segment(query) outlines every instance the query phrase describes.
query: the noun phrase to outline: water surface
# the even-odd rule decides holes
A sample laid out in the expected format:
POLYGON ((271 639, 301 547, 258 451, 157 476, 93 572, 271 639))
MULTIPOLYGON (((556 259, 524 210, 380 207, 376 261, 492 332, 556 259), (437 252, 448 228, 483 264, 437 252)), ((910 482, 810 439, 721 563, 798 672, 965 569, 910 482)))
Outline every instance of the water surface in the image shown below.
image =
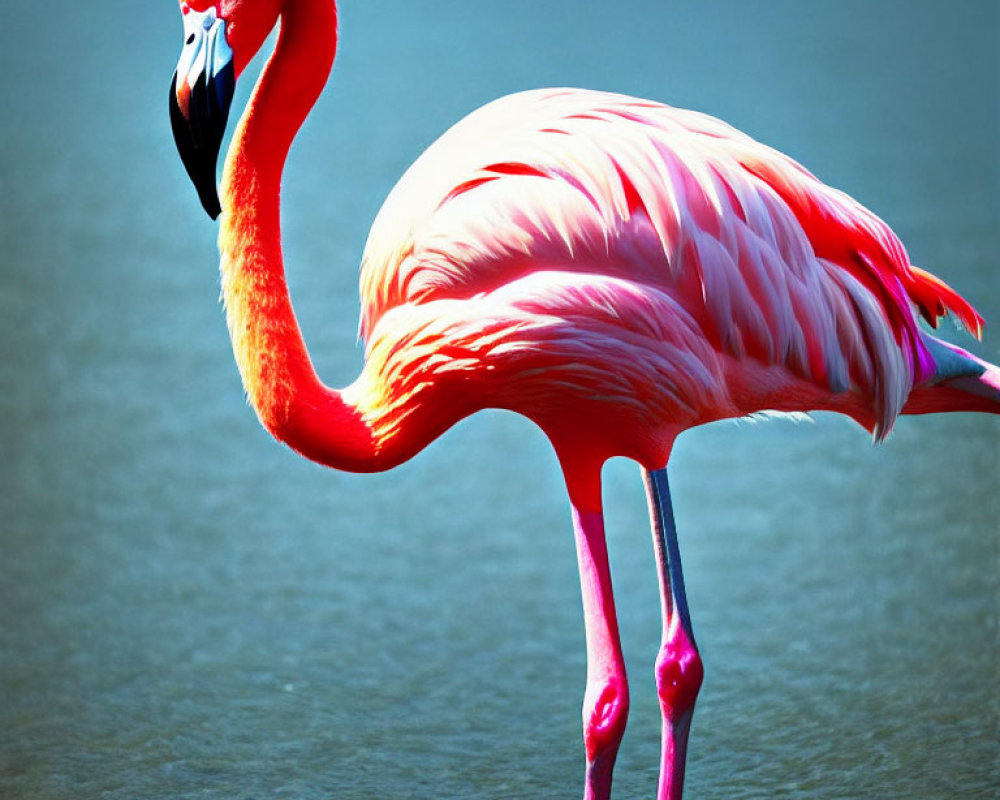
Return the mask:
MULTIPOLYGON (((462 423, 413 462, 383 476, 347 476, 317 468, 267 439, 244 404, 218 302, 213 226, 202 213, 172 149, 165 92, 182 40, 173 2, 53 3, 10 7, 0 37, 0 242, 0 453, 0 796, 14 800, 112 798, 502 798, 579 796, 583 765, 578 718, 586 664, 569 513, 554 459, 540 433, 512 414, 486 413, 462 423)), ((333 82, 295 147, 285 183, 287 253, 293 295, 321 375, 339 385, 358 372, 356 268, 370 220, 397 176, 450 122, 501 93, 542 85, 582 85, 624 91, 713 112, 794 156, 874 209, 899 231, 914 258, 966 293, 993 324, 978 352, 999 360, 1000 16, 996 3, 598 2, 419 3, 343 2, 342 43, 333 82)), ((1000 434, 997 420, 966 415, 904 419, 883 448, 845 419, 820 414, 813 423, 719 424, 683 436, 671 468, 692 610, 708 673, 693 731, 689 795, 710 798, 986 798, 999 791, 1000 434)), ((617 797, 653 796, 658 758, 658 721, 650 671, 659 633, 655 577, 637 468, 619 460, 606 469, 609 538, 634 704, 616 778, 617 797)))

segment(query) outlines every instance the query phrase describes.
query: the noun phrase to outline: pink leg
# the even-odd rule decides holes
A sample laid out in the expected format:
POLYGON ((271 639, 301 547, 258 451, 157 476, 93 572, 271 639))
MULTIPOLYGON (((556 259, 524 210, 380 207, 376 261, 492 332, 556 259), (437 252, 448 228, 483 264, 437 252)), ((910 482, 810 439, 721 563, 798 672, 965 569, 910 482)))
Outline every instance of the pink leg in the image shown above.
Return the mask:
POLYGON ((627 718, 629 703, 627 680, 620 642, 611 584, 602 511, 582 511, 574 502, 573 516, 582 592, 587 651, 587 682, 583 707, 583 734, 587 760, 584 800, 607 800, 610 796, 613 769, 627 718))
POLYGON ((655 678, 662 715, 661 765, 657 799, 662 800, 680 800, 682 796, 688 736, 696 699, 703 680, 703 666, 695 644, 688 610, 666 470, 665 468, 653 472, 643 471, 649 503, 655 550, 658 566, 663 625, 661 645, 655 664, 655 678))

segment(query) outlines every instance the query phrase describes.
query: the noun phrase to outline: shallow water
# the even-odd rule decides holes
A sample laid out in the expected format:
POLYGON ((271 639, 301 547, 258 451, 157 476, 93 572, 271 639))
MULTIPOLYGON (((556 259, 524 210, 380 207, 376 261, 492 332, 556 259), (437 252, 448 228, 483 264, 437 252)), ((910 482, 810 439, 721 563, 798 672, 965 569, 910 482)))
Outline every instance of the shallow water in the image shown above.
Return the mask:
MULTIPOLYGON (((213 225, 203 215, 173 151, 164 99, 181 41, 173 2, 54 3, 11 7, 0 35, 0 240, 3 244, 0 296, 0 796, 7 798, 501 798, 578 796, 583 772, 578 713, 586 667, 569 514, 554 459, 538 431, 512 415, 488 412, 462 423, 413 462, 383 476, 344 476, 305 463, 262 434, 243 400, 218 304, 213 225)), ((945 277, 994 322, 978 352, 999 360, 1000 94, 997 88, 1000 16, 995 3, 568 3, 343 2, 341 50, 333 83, 298 142, 286 177, 286 237, 292 291, 321 375, 339 385, 358 371, 356 267, 369 223, 396 176, 447 124, 496 95, 530 86, 568 84, 620 90, 706 110, 785 150, 880 213, 904 238, 914 261, 945 277)), ((682 436, 671 469, 694 624, 708 671, 692 735, 689 796, 737 798, 987 798, 999 791, 1000 427, 993 417, 906 418, 880 449, 847 420, 820 414, 813 423, 718 424, 682 436)), ((617 774, 616 796, 652 796, 656 782, 658 721, 650 671, 659 633, 655 578, 637 469, 619 460, 605 470, 610 548, 634 702, 617 774)))

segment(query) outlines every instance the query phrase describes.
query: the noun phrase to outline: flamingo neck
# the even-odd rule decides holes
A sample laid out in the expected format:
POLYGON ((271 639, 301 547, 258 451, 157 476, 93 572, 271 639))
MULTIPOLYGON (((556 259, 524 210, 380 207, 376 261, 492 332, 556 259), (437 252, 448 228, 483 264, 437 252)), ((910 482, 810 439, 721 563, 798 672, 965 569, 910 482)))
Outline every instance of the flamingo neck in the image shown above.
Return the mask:
POLYGON ((365 472, 386 466, 364 413, 345 399, 343 392, 325 386, 316 375, 291 303, 283 265, 280 228, 280 182, 289 147, 328 79, 336 49, 336 9, 333 0, 284 0, 279 38, 236 130, 226 161, 221 188, 223 210, 220 231, 222 290, 235 357, 250 402, 262 423, 274 436, 307 457, 333 467, 365 472))

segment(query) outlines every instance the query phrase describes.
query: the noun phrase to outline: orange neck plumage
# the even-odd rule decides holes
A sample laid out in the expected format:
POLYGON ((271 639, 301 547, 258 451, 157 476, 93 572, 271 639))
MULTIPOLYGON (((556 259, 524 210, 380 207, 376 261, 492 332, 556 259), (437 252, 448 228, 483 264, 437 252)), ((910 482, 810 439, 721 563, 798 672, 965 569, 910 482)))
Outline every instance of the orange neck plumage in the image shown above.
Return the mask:
POLYGON ((341 392, 325 386, 316 375, 292 307, 283 266, 279 215, 281 175, 291 142, 324 86, 332 66, 336 45, 336 12, 333 0, 297 0, 284 4, 278 41, 236 130, 226 162, 221 189, 223 212, 220 230, 222 289, 235 357, 250 401, 264 426, 278 439, 312 460, 342 469, 368 471, 386 468, 403 459, 379 445, 362 411, 346 401, 341 392))

